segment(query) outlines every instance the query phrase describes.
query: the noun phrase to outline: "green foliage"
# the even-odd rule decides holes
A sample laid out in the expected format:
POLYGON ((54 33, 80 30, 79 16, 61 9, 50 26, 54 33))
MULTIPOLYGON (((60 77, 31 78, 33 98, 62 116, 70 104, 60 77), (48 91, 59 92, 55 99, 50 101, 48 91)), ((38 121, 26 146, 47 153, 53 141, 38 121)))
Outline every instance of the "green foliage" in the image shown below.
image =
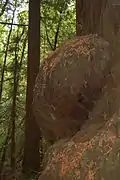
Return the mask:
MULTIPOLYGON (((14 95, 13 88, 16 82, 17 89, 16 104, 16 113, 15 117, 16 123, 16 147, 17 145, 16 152, 16 157, 19 163, 16 165, 19 166, 21 162, 20 154, 23 150, 24 125, 25 109, 26 96, 27 62, 27 47, 28 25, 28 2, 24 0, 10 0, 6 5, 3 13, 0 18, 0 88, 2 86, 1 96, 0 103, 0 163, 3 156, 5 150, 5 161, 7 161, 7 166, 11 165, 10 164, 10 158, 8 158, 10 155, 11 130, 11 123, 13 103, 13 97, 14 95), (9 23, 19 24, 22 26, 13 25, 9 23), (16 77, 14 71, 16 67, 16 77), (15 9, 15 15, 12 14, 15 9), (3 79, 1 78, 3 74, 3 79), (14 64, 17 63, 17 66, 14 64)), ((47 53, 57 48, 59 44, 63 43, 67 39, 71 38, 75 36, 75 2, 71 0, 42 0, 41 7, 41 33, 40 31, 41 37, 41 61, 46 57, 47 53)), ((0 0, 0 5, 3 6, 5 1, 0 0)), ((6 163, 4 163, 3 173, 6 168, 6 163)))
POLYGON ((71 37, 75 36, 75 7, 72 1, 66 1, 64 0, 60 1, 55 1, 51 0, 53 1, 43 1, 41 9, 41 60, 43 59, 48 51, 55 50, 58 45, 62 43, 67 39, 71 38, 71 37))

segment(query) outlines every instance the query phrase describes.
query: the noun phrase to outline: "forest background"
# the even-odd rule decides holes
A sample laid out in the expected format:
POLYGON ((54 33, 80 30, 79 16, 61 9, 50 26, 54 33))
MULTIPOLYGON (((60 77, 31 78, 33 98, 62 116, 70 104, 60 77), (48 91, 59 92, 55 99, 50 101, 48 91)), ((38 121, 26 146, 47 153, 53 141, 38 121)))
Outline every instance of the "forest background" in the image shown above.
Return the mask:
MULTIPOLYGON (((28 115, 27 113, 31 108, 28 104, 29 97, 25 97, 31 95, 27 92, 32 90, 33 86, 27 86, 27 78, 36 72, 33 65, 37 63, 37 69, 39 64, 39 55, 32 58, 32 61, 26 61, 30 55, 34 56, 34 54, 28 54, 28 34, 29 14, 28 9, 32 6, 31 16, 34 21, 35 22, 30 24, 32 25, 36 24, 35 28, 39 30, 39 21, 40 23, 40 34, 34 34, 35 38, 34 40, 32 36, 30 42, 38 43, 37 49, 39 53, 39 42, 40 44, 40 63, 44 60, 48 53, 55 50, 57 47, 67 39, 70 39, 74 37, 76 33, 76 17, 75 0, 42 0, 41 2, 31 1, 31 5, 27 0, 0 0, 0 179, 7 179, 11 176, 13 180, 20 175, 21 169, 25 172, 36 173, 39 169, 39 165, 41 165, 41 171, 42 169, 42 159, 45 152, 49 145, 49 142, 46 142, 41 136, 39 131, 36 131, 36 127, 30 126, 28 131, 26 133, 27 125, 26 120, 28 115), (34 142, 39 142, 40 153, 35 153, 39 151, 38 150, 38 143, 36 144, 34 142), (27 70, 28 64, 32 67, 30 71, 27 70), (39 10, 35 13, 34 9, 38 9, 39 10), (35 15, 38 11, 38 16, 35 15), (34 163, 29 163, 33 161, 34 158, 34 163), (40 42, 38 36, 40 35, 40 42), (35 40, 38 38, 38 41, 35 40)), ((31 174, 29 178, 32 178, 31 174)))

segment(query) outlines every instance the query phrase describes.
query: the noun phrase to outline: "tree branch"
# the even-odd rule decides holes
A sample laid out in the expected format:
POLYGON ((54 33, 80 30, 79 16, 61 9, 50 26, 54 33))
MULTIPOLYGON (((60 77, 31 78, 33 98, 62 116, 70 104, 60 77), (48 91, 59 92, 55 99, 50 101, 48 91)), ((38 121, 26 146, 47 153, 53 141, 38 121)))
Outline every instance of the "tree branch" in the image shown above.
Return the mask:
POLYGON ((10 25, 15 26, 29 26, 27 24, 23 24, 13 23, 4 22, 0 22, 0 24, 8 25, 12 26, 10 25))

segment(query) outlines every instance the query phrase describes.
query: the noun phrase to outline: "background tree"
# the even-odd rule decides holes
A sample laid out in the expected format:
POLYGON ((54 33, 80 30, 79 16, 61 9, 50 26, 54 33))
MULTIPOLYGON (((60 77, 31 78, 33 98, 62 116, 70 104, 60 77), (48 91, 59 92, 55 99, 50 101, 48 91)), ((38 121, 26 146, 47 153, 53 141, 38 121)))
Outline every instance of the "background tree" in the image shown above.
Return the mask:
POLYGON ((29 19, 28 38, 28 59, 27 78, 27 86, 26 105, 26 109, 25 128, 25 138, 24 151, 23 170, 24 172, 31 171, 38 171, 40 167, 39 145, 40 141, 40 132, 37 125, 34 117, 32 105, 33 99, 33 91, 36 77, 39 69, 40 59, 40 1, 36 0, 30 0, 29 3, 29 19))
MULTIPOLYGON (((21 171, 21 165, 23 161, 25 145, 24 142, 24 138, 27 136, 24 136, 26 111, 26 99, 27 77, 27 70, 28 36, 28 0, 12 0, 10 1, 0 0, 0 52, 0 112, 0 178, 2 179, 6 178, 6 179, 10 178, 13 180, 14 178, 12 174, 16 176, 15 178, 18 178, 18 175, 21 171)), ((41 63, 50 51, 52 51, 67 39, 72 39, 75 35, 75 0, 59 0, 55 1, 51 0, 45 0, 41 2, 41 13, 40 40, 41 42, 40 51, 41 49, 40 56, 41 63)), ((44 140, 44 138, 40 137, 40 148, 39 150, 40 152, 42 147, 43 155, 49 146, 49 143, 44 140)), ((30 139, 31 147, 35 147, 30 139)), ((28 166, 24 166, 24 170, 26 171, 28 166)), ((34 64, 32 60, 32 69, 34 64)), ((38 150, 38 146, 36 146, 36 151, 38 150)), ((38 162, 41 163, 41 160, 38 162)), ((42 155, 40 158, 42 159, 42 155)))

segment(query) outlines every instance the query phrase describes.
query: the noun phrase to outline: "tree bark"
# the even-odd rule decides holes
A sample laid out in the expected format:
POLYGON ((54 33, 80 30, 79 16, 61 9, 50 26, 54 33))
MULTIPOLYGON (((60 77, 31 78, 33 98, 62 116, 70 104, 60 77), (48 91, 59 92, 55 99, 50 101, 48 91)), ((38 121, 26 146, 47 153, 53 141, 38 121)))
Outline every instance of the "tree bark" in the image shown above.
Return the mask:
POLYGON ((39 129, 36 123, 35 118, 33 114, 32 106, 33 98, 33 90, 37 73, 38 73, 40 60, 40 0, 30 0, 29 3, 29 20, 28 39, 28 56, 27 83, 26 105, 26 111, 25 130, 25 138, 24 151, 23 168, 23 172, 28 173, 26 172, 34 171, 38 171, 40 166, 40 155, 39 151, 40 135, 39 129))
POLYGON ((79 36, 84 34, 84 35, 86 34, 97 33, 98 31, 100 19, 104 8, 106 6, 107 0, 97 0, 99 1, 93 0, 76 0, 76 35, 79 36))

